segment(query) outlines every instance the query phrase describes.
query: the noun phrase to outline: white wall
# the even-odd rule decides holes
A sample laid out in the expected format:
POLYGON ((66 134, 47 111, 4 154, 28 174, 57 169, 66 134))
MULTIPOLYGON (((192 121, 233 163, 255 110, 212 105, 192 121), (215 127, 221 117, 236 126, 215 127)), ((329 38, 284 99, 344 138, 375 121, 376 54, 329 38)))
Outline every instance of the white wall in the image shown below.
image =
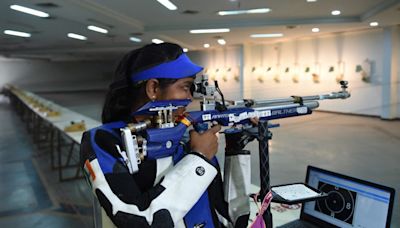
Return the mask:
POLYGON ((81 90, 102 89, 106 89, 108 84, 111 79, 113 70, 115 66, 113 62, 108 61, 104 62, 80 61, 54 62, 43 60, 32 60, 0 58, 0 88, 4 86, 5 84, 10 83, 35 92, 48 91, 68 91, 81 90))
MULTIPOLYGON (((265 83, 256 85, 255 75, 250 72, 248 68, 245 72, 245 90, 252 91, 251 96, 257 99, 264 99, 270 97, 283 96, 327 93, 339 90, 339 86, 336 81, 336 76, 339 74, 338 65, 340 61, 344 66, 344 79, 349 81, 352 98, 346 101, 331 101, 321 102, 321 109, 325 110, 374 115, 380 116, 381 99, 380 98, 380 86, 382 67, 382 50, 381 45, 382 33, 374 31, 367 31, 369 32, 341 34, 332 36, 292 41, 286 42, 276 45, 266 45, 266 50, 270 52, 268 60, 264 65, 271 66, 280 62, 280 73, 281 83, 272 82, 270 75, 264 75, 267 81, 265 83), (361 80, 361 75, 355 71, 357 65, 364 65, 363 62, 368 59, 371 63, 371 83, 366 83, 361 80), (319 67, 320 83, 313 83, 311 73, 305 73, 305 68, 309 66, 311 70, 317 63, 319 67), (292 79, 297 75, 298 79, 298 83, 294 83, 292 79), (329 72, 330 67, 334 68, 334 72, 329 72), (289 67, 289 72, 283 72, 289 67), (280 59, 276 58, 280 55, 280 59)), ((248 57, 247 63, 257 62, 260 57, 256 52, 252 52, 255 53, 248 57)), ((263 48, 258 46, 250 46, 249 48, 257 50, 263 48)))
POLYGON ((204 73, 208 75, 209 79, 213 79, 218 80, 218 83, 226 99, 235 100, 242 99, 242 91, 243 81, 241 72, 242 64, 241 59, 243 55, 241 46, 235 47, 230 47, 222 49, 215 49, 208 51, 200 52, 202 51, 191 52, 188 54, 192 61, 200 65, 204 66, 204 73))
MULTIPOLYGON (((349 89, 352 95, 350 99, 325 101, 320 102, 320 110, 369 115, 381 116, 382 110, 383 48, 383 29, 374 29, 356 32, 350 32, 332 35, 294 40, 271 44, 260 45, 246 44, 243 51, 229 52, 229 62, 222 57, 223 49, 206 51, 195 54, 197 60, 207 68, 216 69, 225 66, 227 62, 231 65, 238 62, 240 58, 244 58, 243 75, 243 98, 268 99, 280 97, 287 97, 293 95, 310 95, 328 93, 340 90, 340 86, 336 81, 336 77, 343 73, 343 79, 349 81, 349 89), (370 82, 362 81, 362 72, 356 72, 356 65, 361 65, 370 77, 370 82), (312 73, 319 73, 320 82, 316 84, 313 80, 312 73), (279 84, 273 79, 279 75, 279 84), (307 67, 311 68, 309 72, 304 72, 307 67), (331 67, 335 68, 333 72, 328 72, 331 67), (293 82, 297 77, 298 83, 293 82), (245 56, 239 56, 241 53, 245 56), (271 70, 267 71, 270 66, 271 70), (289 71, 285 72, 288 67, 289 71)), ((234 95, 240 86, 234 80, 230 79, 222 84, 226 87, 224 92, 232 98, 241 98, 234 95)), ((397 117, 400 117, 400 107, 398 107, 397 117)), ((399 101, 400 93, 397 89, 398 99, 399 101)), ((396 62, 399 63, 398 56, 396 62)), ((398 82, 392 81, 396 85, 398 82)))

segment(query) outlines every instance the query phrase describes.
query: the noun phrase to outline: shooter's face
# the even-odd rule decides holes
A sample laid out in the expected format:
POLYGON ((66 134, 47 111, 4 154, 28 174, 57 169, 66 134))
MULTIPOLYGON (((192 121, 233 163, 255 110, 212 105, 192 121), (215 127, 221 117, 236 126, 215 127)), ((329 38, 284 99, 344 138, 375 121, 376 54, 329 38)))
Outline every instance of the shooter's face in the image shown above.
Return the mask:
MULTIPOLYGON (((159 100, 168 100, 187 99, 193 99, 191 89, 191 87, 194 81, 194 78, 190 77, 186 77, 188 78, 183 78, 178 80, 174 83, 163 89, 160 92, 159 100)), ((186 109, 182 108, 180 108, 176 111, 175 115, 180 115, 184 113, 186 109)))

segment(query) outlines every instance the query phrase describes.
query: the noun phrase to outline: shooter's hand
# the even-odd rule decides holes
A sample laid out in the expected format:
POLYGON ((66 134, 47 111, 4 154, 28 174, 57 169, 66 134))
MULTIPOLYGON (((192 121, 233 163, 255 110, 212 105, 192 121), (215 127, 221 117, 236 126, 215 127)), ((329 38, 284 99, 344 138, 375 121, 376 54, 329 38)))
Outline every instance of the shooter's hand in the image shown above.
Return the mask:
POLYGON ((250 118, 250 122, 254 125, 252 126, 258 126, 259 120, 259 118, 257 117, 253 117, 255 118, 250 118))
POLYGON ((221 129, 221 125, 216 125, 202 133, 199 133, 195 131, 194 130, 190 131, 190 143, 191 149, 192 151, 200 153, 210 160, 214 157, 217 152, 218 148, 218 139, 216 135, 221 129))

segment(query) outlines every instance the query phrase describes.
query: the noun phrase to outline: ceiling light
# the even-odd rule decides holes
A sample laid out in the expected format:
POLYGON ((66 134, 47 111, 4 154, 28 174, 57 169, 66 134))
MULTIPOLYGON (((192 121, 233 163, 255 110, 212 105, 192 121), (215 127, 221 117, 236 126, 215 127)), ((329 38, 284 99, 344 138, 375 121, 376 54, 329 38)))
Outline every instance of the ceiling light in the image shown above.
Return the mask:
POLYGON ((177 8, 173 3, 168 0, 156 0, 165 7, 170 10, 177 10, 177 8))
POLYGON ((331 14, 337 16, 335 15, 340 15, 341 13, 341 11, 337 10, 333 10, 331 13, 331 14))
POLYGON ((101 33, 106 34, 108 33, 108 29, 107 31, 106 29, 91 25, 90 24, 87 28, 90 30, 101 33))
POLYGON ((183 48, 183 52, 188 52, 189 51, 188 48, 183 48))
POLYGON ((377 22, 372 22, 369 24, 371 27, 375 27, 379 25, 379 23, 377 22))
POLYGON ((281 33, 274 33, 272 34, 254 34, 250 35, 250 37, 255 38, 270 38, 281 37, 284 35, 281 33))
POLYGON ((240 10, 222 11, 218 11, 217 14, 221 16, 231 15, 248 14, 254 14, 267 13, 271 11, 271 9, 269 8, 259 8, 255 9, 245 10, 240 10))
POLYGON ((230 32, 230 29, 228 28, 222 28, 218 29, 202 29, 190 30, 190 33, 194 34, 207 33, 221 33, 230 32))
POLYGON ((313 2, 317 2, 317 0, 307 0, 307 2, 312 3, 313 2))
POLYGON ((135 42, 141 42, 142 40, 140 38, 134 37, 130 37, 129 40, 135 42))
POLYGON ((312 28, 312 32, 316 33, 320 31, 320 29, 318 28, 312 28))
POLYGON ((221 45, 225 45, 226 43, 227 42, 223 39, 218 39, 217 42, 221 45))
POLYGON ((164 41, 159 39, 152 39, 152 43, 153 43, 157 44, 164 43, 164 41))
POLYGON ((205 48, 209 48, 210 46, 211 45, 207 43, 202 46, 205 48))
POLYGON ((16 36, 23 37, 28 38, 26 37, 31 37, 31 34, 29 33, 22 32, 18 31, 8 30, 4 30, 4 34, 16 36))
POLYGON ((18 5, 10 5, 10 8, 17 11, 29 14, 36 16, 45 18, 50 16, 50 15, 44 12, 33 9, 18 5))
POLYGON ((70 38, 81 40, 87 40, 87 37, 77 34, 73 33, 69 33, 66 35, 70 38))

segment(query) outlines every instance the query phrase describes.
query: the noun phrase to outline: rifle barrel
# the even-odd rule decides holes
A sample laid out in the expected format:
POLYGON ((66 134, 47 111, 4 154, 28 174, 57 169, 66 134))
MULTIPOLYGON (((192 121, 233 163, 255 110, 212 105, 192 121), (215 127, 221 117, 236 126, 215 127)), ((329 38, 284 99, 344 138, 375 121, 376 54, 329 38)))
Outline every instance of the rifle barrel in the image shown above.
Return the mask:
POLYGON ((257 100, 245 100, 233 101, 233 106, 242 107, 248 105, 246 104, 250 104, 250 107, 258 107, 262 106, 264 107, 269 106, 286 105, 305 102, 309 101, 313 101, 329 99, 345 99, 351 96, 350 95, 347 91, 341 91, 339 92, 334 92, 327 94, 318 95, 304 96, 293 96, 289 98, 281 98, 265 100, 255 101, 257 100))
POLYGON ((277 109, 292 108, 296 107, 305 106, 311 109, 314 109, 319 107, 319 102, 317 101, 306 101, 308 102, 304 102, 302 105, 298 103, 291 103, 283 104, 285 103, 279 104, 277 104, 273 106, 271 105, 267 105, 255 107, 253 109, 258 111, 268 109, 277 109))

